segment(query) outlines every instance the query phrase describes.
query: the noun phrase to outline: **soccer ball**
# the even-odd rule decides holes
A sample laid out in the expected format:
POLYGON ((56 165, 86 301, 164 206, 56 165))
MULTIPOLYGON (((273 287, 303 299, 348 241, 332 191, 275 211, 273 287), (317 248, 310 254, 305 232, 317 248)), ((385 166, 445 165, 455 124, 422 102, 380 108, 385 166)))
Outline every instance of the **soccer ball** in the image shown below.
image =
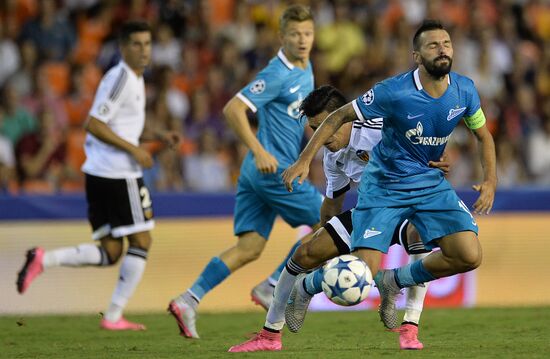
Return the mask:
POLYGON ((355 305, 366 299, 370 290, 373 279, 372 274, 366 263, 360 259, 352 255, 343 255, 330 260, 324 267, 324 271, 322 283, 322 288, 327 297, 336 304, 344 306, 350 306, 355 305))

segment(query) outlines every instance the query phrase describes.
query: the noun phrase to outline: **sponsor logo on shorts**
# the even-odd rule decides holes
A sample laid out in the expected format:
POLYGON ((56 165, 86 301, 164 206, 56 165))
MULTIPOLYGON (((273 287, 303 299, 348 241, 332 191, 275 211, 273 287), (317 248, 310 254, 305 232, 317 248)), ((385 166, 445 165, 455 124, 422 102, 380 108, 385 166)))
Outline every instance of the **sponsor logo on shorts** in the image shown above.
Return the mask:
POLYGON ((368 238, 375 236, 376 236, 382 233, 383 232, 372 229, 367 229, 364 233, 363 238, 367 239, 368 238))

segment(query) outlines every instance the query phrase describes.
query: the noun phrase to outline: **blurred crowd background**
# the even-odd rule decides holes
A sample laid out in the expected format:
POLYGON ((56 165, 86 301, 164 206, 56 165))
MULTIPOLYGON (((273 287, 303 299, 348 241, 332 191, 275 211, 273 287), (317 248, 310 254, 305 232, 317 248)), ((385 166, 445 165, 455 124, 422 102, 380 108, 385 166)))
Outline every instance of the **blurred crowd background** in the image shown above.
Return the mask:
MULTIPOLYGON (((264 67, 280 46, 277 32, 278 18, 288 1, 225 0, 1 0, 0 6, 0 193, 51 193, 83 190, 83 177, 80 168, 83 161, 84 124, 98 82, 103 74, 119 60, 116 39, 117 30, 125 20, 144 19, 152 25, 154 40, 152 65, 145 75, 147 90, 147 117, 156 127, 178 131, 184 140, 177 152, 154 143, 146 144, 155 155, 156 165, 144 175, 152 191, 224 192, 233 190, 245 150, 225 123, 222 113, 224 104, 264 67)), ((450 30, 454 47, 453 70, 472 78, 477 86, 490 129, 496 140, 500 187, 541 185, 550 186, 550 1, 540 0, 354 0, 297 1, 311 6, 316 20, 316 38, 312 58, 317 85, 330 84, 340 88, 350 101, 373 86, 377 81, 412 68, 411 43, 415 29, 424 18, 439 18, 450 30)), ((462 126, 455 130, 448 148, 453 166, 449 178, 455 186, 467 186, 480 179, 475 138, 462 126)), ((310 177, 320 188, 325 185, 319 158, 310 177)))

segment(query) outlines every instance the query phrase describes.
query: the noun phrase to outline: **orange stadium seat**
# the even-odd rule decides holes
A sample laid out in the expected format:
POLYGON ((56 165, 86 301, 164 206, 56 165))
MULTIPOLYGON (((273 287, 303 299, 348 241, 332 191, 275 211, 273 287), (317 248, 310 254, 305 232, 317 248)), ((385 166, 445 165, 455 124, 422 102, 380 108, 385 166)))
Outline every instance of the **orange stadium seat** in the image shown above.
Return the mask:
POLYGON ((68 65, 66 63, 56 62, 50 62, 43 65, 41 69, 46 77, 48 83, 53 93, 58 96, 63 96, 68 90, 70 82, 69 79, 70 70, 68 65))

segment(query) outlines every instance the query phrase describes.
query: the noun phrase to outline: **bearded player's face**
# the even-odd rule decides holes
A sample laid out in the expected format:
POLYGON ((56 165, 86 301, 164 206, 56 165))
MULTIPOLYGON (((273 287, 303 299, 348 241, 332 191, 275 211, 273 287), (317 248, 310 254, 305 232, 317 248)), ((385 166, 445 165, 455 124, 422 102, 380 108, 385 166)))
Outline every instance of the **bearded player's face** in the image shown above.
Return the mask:
POLYGON ((419 66, 423 66, 430 75, 435 78, 440 78, 446 75, 451 71, 453 54, 453 49, 451 40, 448 31, 437 29, 435 30, 425 31, 420 35, 421 45, 418 50, 414 52, 415 56, 415 60, 419 66))

